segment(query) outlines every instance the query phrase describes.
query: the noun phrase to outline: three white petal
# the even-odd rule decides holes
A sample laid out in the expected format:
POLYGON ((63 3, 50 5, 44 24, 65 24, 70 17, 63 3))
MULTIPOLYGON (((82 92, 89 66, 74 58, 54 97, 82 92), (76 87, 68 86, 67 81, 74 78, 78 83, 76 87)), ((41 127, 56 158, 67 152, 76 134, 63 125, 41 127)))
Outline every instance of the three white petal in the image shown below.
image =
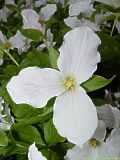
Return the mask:
POLYGON ((64 42, 60 49, 60 55, 58 61, 58 65, 59 71, 52 69, 44 68, 46 69, 41 69, 37 67, 30 67, 22 70, 18 76, 14 76, 7 85, 7 89, 13 100, 17 103, 26 103, 38 108, 44 107, 49 99, 55 96, 58 96, 55 101, 54 108, 53 121, 56 128, 62 136, 66 137, 69 141, 74 143, 78 145, 81 145, 91 138, 97 126, 97 114, 96 109, 90 98, 87 95, 84 89, 78 85, 82 84, 81 83, 89 79, 96 70, 97 68, 97 64, 100 60, 100 56, 97 50, 98 45, 100 44, 100 40, 96 34, 92 30, 87 27, 77 28, 67 33, 64 37, 64 42), (64 85, 64 81, 70 76, 74 77, 75 81, 75 85, 73 90, 67 90, 64 85))
POLYGON ((107 138, 106 142, 103 142, 95 148, 90 147, 90 146, 85 144, 83 147, 84 148, 81 148, 77 146, 76 146, 69 150, 68 151, 65 157, 65 160, 88 160, 86 159, 93 160, 98 160, 96 159, 101 160, 105 159, 114 160, 119 160, 120 154, 120 146, 119 148, 120 142, 120 129, 114 129, 111 134, 109 138, 107 138))

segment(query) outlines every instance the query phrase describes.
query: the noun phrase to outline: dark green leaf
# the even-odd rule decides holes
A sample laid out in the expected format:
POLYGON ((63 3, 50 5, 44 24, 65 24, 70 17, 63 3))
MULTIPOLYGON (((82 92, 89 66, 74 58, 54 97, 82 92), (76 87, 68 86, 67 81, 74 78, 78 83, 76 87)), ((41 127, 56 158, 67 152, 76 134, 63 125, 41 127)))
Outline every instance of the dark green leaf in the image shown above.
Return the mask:
POLYGON ((45 144, 41 136, 39 131, 34 127, 30 125, 22 126, 15 126, 14 124, 15 134, 16 132, 16 137, 18 137, 18 139, 24 142, 27 142, 31 144, 34 142, 37 144, 41 145, 45 145, 45 144))
POLYGON ((66 141, 65 140, 65 138, 61 137, 58 133, 56 129, 53 124, 52 120, 50 120, 44 124, 44 134, 46 142, 51 145, 54 144, 62 142, 66 141))
POLYGON ((32 29, 24 29, 20 32, 22 32, 22 34, 28 38, 32 39, 34 41, 41 41, 43 39, 43 35, 42 32, 38 31, 40 30, 32 29))
POLYGON ((8 144, 8 138, 5 132, 1 131, 0 132, 0 146, 7 146, 8 144))

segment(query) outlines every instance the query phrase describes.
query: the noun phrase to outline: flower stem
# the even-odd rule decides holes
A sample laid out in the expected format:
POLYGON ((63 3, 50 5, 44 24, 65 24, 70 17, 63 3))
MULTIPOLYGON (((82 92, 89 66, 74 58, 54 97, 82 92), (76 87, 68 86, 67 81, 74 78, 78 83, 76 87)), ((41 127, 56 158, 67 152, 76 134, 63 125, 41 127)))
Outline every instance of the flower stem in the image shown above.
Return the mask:
POLYGON ((112 36, 117 22, 118 18, 117 15, 114 21, 112 29, 110 35, 112 36))
POLYGON ((7 54, 7 55, 14 63, 18 68, 19 66, 18 62, 14 59, 14 58, 7 50, 3 50, 3 52, 7 54))

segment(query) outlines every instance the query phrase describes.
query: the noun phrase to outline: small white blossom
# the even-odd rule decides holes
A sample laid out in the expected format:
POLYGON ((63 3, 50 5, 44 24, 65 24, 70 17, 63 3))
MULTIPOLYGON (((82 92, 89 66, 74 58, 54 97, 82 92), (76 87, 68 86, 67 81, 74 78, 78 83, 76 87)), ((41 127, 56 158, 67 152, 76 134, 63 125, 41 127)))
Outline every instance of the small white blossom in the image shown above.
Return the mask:
MULTIPOLYGON (((1 9, 0 10, 0 21, 7 22, 7 19, 11 12, 6 6, 5 6, 1 9)), ((14 0, 5 0, 5 5, 10 5, 14 5, 15 4, 14 0)))
POLYGON ((107 104, 105 105, 104 105, 100 107, 97 108, 98 112, 98 118, 104 121, 106 125, 106 127, 110 128, 108 129, 115 128, 119 128, 120 126, 120 112, 117 108, 110 106, 112 105, 107 104))
POLYGON ((26 29, 31 29, 29 28, 34 29, 36 29, 42 31, 44 31, 44 27, 41 23, 41 21, 45 20, 43 21, 45 21, 49 19, 49 17, 50 19, 52 15, 56 12, 57 8, 55 4, 47 4, 46 6, 42 7, 40 13, 38 14, 35 10, 31 9, 26 9, 22 10, 21 14, 23 18, 23 28, 26 29))
POLYGON ((21 31, 17 31, 17 33, 12 37, 8 40, 7 41, 6 35, 5 37, 1 31, 0 32, 0 44, 4 46, 4 48, 8 49, 12 49, 17 48, 18 49, 18 53, 21 54, 23 52, 27 51, 27 50, 30 46, 30 40, 23 36, 20 32, 21 31))
POLYGON ((6 104, 5 104, 3 99, 2 98, 1 96, 0 98, 0 130, 7 131, 5 130, 9 130, 14 121, 14 120, 10 113, 10 110, 6 104))
POLYGON ((35 7, 38 8, 36 7, 41 7, 42 5, 46 5, 47 1, 48 0, 36 0, 35 3, 35 7))
POLYGON ((10 95, 14 101, 18 104, 22 103, 26 103, 31 105, 35 107, 41 108, 45 106, 50 98, 57 97, 54 104, 53 111, 53 122, 60 135, 67 138, 69 141, 78 145, 81 145, 87 141, 93 134, 97 126, 97 115, 96 108, 84 89, 80 85, 85 81, 89 79, 97 69, 97 65, 100 61, 100 55, 97 50, 98 46, 101 42, 99 38, 90 28, 86 27, 81 27, 73 30, 67 33, 64 37, 64 41, 62 45, 59 50, 60 51, 60 55, 58 59, 58 65, 59 71, 57 70, 48 68, 42 69, 38 67, 29 67, 22 70, 19 75, 15 76, 11 79, 7 85, 7 89, 10 95), (87 116, 87 121, 85 120, 87 116))
POLYGON ((95 31, 99 31, 100 29, 99 25, 96 24, 98 23, 95 23, 89 20, 82 18, 83 19, 79 19, 76 17, 69 17, 65 19, 64 20, 65 24, 70 27, 73 28, 77 27, 86 26, 90 28, 95 31))
POLYGON ((106 159, 111 160, 119 160, 120 158, 120 129, 114 129, 111 134, 107 139, 106 142, 100 142, 94 139, 92 139, 87 143, 89 144, 84 144, 82 148, 81 148, 77 146, 73 147, 72 149, 68 150, 67 154, 65 158, 65 160, 105 160, 103 159, 108 160, 106 159))
POLYGON ((92 14, 90 13, 94 13, 92 12, 96 10, 93 8, 93 4, 91 0, 78 0, 76 1, 70 1, 69 4, 70 4, 69 9, 69 15, 72 16, 77 16, 81 13, 86 14, 84 15, 89 16, 92 14))
POLYGON ((37 146, 36 148, 35 143, 34 143, 31 145, 30 146, 28 150, 28 160, 47 160, 42 154, 39 150, 38 152, 37 146))

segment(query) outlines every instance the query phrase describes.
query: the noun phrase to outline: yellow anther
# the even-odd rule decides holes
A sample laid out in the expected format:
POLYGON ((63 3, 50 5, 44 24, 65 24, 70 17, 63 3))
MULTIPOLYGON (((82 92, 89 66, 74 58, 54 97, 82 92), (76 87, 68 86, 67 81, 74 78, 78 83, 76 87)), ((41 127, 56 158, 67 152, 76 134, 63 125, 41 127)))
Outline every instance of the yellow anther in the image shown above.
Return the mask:
POLYGON ((92 148, 96 148, 99 144, 100 146, 100 142, 94 138, 93 138, 89 140, 89 144, 92 148))
POLYGON ((74 90, 75 88, 76 83, 74 78, 72 77, 67 77, 64 81, 64 85, 67 91, 68 90, 74 90))

